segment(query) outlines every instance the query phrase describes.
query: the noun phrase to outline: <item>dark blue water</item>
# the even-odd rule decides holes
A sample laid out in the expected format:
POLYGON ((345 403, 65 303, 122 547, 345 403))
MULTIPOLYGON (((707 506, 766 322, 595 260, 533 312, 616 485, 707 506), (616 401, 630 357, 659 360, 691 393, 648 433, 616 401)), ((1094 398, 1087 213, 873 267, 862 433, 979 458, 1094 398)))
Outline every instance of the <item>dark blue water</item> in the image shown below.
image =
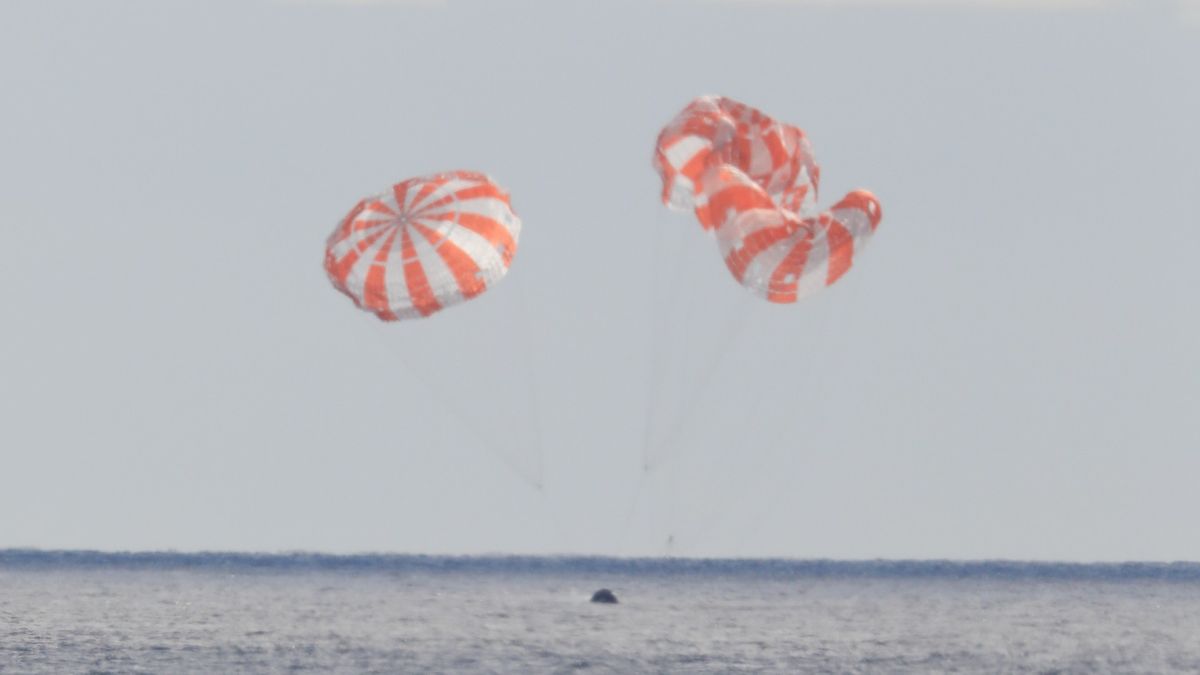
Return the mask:
POLYGON ((840 560, 644 558, 618 558, 594 556, 450 556, 391 554, 338 555, 313 553, 145 552, 54 551, 26 549, 0 550, 0 569, 11 571, 24 569, 41 571, 99 569, 152 570, 213 570, 245 573, 256 572, 363 572, 378 573, 457 572, 508 574, 562 574, 707 575, 753 578, 798 577, 846 577, 963 579, 1140 581, 1151 580, 1200 583, 1200 562, 1152 563, 1148 562, 1088 563, 1003 561, 899 560, 840 560))
POLYGON ((1014 562, 717 560, 371 555, 56 552, 0 550, 0 672, 881 672, 1200 672, 1200 564, 1068 564, 1014 562), (622 601, 616 606, 592 605, 587 598, 600 586, 613 589, 622 601))

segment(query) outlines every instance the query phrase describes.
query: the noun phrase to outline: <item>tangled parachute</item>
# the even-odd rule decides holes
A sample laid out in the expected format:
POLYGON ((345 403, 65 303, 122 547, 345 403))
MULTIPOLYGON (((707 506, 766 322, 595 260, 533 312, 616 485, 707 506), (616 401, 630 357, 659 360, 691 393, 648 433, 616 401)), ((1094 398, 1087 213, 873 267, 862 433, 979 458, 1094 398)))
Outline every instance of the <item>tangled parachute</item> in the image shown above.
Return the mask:
POLYGON ((758 110, 724 97, 704 96, 692 101, 660 132, 653 163, 663 178, 663 202, 675 209, 694 209, 701 225, 707 230, 717 226, 707 210, 708 194, 703 183, 711 169, 722 166, 732 166, 743 172, 773 198, 791 204, 796 211, 813 206, 819 174, 807 137, 799 127, 779 123, 758 110))
POLYGON ((441 309, 476 297, 505 277, 517 248, 521 223, 511 207, 509 195, 485 175, 467 171, 453 171, 405 180, 387 191, 361 200, 340 223, 326 243, 325 269, 332 284, 362 308, 387 321, 425 317, 441 309))
POLYGON ((662 200, 670 209, 693 210, 702 228, 715 231, 718 247, 733 278, 756 294, 775 303, 791 303, 835 282, 847 271, 881 221, 882 213, 878 200, 864 189, 849 193, 829 211, 815 214, 820 173, 805 133, 796 127, 778 122, 756 109, 724 97, 706 96, 690 102, 659 134, 653 164, 663 181, 662 200))

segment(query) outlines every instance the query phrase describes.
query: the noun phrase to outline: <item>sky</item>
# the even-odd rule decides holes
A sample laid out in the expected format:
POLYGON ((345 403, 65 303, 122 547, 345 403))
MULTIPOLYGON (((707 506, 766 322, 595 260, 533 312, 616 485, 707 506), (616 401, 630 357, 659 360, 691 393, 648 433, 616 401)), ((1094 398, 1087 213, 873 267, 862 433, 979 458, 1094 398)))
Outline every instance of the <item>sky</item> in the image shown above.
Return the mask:
POLYGON ((1090 560, 1200 560, 1200 316, 1196 186, 1200 181, 1200 14, 1194 2, 891 0, 840 2, 713 0, 324 2, 317 0, 6 0, 0 10, 0 220, 9 252, 0 270, 0 420, 0 547, 281 551, 1090 560), (663 209, 650 159, 657 131, 694 96, 729 95, 806 129, 822 168, 822 205, 859 186, 878 195, 885 215, 877 235, 844 280, 798 305, 769 305, 740 290, 691 216, 663 209), (484 296, 421 321, 383 324, 333 290, 321 267, 325 239, 353 203, 402 179, 451 168, 483 170, 508 189, 525 226, 511 274, 484 296))

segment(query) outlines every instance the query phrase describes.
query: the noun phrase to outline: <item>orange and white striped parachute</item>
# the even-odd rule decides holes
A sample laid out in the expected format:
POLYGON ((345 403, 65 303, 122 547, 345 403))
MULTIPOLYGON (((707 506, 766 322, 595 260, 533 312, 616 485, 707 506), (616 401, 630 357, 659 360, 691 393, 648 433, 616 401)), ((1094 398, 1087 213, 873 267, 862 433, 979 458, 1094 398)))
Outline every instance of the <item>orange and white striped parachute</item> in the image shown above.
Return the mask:
POLYGON ((703 228, 711 229, 717 224, 707 211, 707 199, 701 184, 705 174, 716 166, 731 165, 741 170, 775 199, 797 212, 814 212, 819 175, 809 142, 803 131, 797 127, 778 122, 757 109, 725 97, 703 95, 690 103, 659 133, 653 163, 662 180, 662 200, 670 208, 693 211, 703 228))
POLYGON ((704 188, 709 197, 709 208, 716 220, 716 236, 721 255, 734 278, 757 295, 775 303, 792 303, 836 282, 851 266, 854 256, 861 251, 877 228, 882 216, 879 201, 867 190, 857 190, 848 194, 829 211, 810 217, 802 217, 790 209, 777 204, 757 182, 737 168, 725 165, 706 175, 704 188))
POLYGON ((703 229, 715 231, 719 250, 734 278, 757 295, 776 303, 791 303, 835 282, 846 272, 877 227, 882 215, 879 201, 866 190, 853 191, 826 213, 815 213, 820 173, 807 138, 800 128, 781 123, 754 108, 724 97, 704 96, 691 101, 659 134, 653 164, 663 180, 662 201, 675 209, 693 209, 703 229))
POLYGON ((506 275, 516 250, 522 223, 512 209, 509 194, 480 172, 453 171, 405 180, 389 190, 361 200, 339 224, 327 241, 324 267, 332 284, 362 308, 387 321, 425 317, 439 310, 478 296, 506 275))

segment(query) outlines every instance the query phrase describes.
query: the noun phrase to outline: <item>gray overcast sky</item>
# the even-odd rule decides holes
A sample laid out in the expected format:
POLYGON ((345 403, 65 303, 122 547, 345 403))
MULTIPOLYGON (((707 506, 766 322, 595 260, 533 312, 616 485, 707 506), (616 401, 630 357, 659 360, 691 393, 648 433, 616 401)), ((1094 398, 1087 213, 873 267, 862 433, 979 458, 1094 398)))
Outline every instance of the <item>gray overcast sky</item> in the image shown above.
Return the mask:
POLYGON ((366 3, 4 0, 0 11, 0 216, 9 253, 0 273, 5 322, 0 356, 0 547, 654 554, 686 555, 1081 559, 1200 559, 1200 336, 1197 193, 1200 176, 1200 21, 1194 3, 1152 2, 529 2, 366 3), (663 210, 649 160, 656 132, 687 100, 707 92, 733 96, 807 129, 823 169, 823 204, 858 186, 878 193, 886 216, 870 247, 840 284, 800 305, 768 306, 739 291, 690 217, 663 210), (331 289, 320 266, 325 236, 358 198, 406 177, 451 167, 484 170, 509 189, 526 227, 511 276, 482 298, 422 322, 383 325, 331 289))

